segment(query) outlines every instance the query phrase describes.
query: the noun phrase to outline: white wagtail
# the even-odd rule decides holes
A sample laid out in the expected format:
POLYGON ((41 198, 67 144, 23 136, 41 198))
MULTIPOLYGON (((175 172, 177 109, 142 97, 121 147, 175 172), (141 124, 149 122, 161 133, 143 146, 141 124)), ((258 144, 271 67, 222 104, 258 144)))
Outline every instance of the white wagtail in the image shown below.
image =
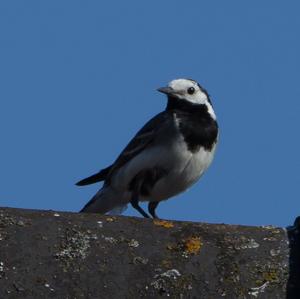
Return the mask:
POLYGON ((159 88, 158 91, 167 95, 168 100, 166 109, 153 118, 138 132, 121 153, 113 164, 97 173, 80 181, 76 185, 81 186, 95 183, 104 180, 104 185, 84 207, 80 212, 90 212, 94 213, 121 212, 129 203, 143 216, 149 218, 148 214, 139 206, 139 201, 149 201, 148 210, 153 218, 157 218, 155 210, 160 202, 186 190, 199 179, 212 162, 218 137, 218 127, 215 114, 208 93, 196 81, 189 79, 178 79, 170 82, 167 87, 159 88))

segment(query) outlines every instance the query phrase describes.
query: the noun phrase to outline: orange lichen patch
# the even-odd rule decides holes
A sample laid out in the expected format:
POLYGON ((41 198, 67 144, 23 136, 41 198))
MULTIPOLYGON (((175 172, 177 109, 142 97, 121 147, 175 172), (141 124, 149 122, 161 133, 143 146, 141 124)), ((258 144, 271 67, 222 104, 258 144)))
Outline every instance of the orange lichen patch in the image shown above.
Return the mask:
POLYGON ((108 217, 107 219, 106 217, 106 221, 110 222, 114 222, 115 220, 116 219, 112 217, 108 217))
POLYGON ((159 220, 155 219, 154 222, 155 225, 164 227, 165 228, 170 228, 174 227, 174 224, 171 222, 164 220, 159 220))
POLYGON ((168 260, 162 260, 161 262, 161 266, 162 266, 166 268, 171 268, 172 266, 172 262, 168 260))
POLYGON ((169 250, 178 250, 178 246, 177 246, 173 244, 167 244, 166 248, 169 250))
POLYGON ((189 254, 197 254, 199 253, 201 248, 203 244, 200 239, 199 237, 192 237, 186 240, 184 246, 185 244, 185 251, 189 254))

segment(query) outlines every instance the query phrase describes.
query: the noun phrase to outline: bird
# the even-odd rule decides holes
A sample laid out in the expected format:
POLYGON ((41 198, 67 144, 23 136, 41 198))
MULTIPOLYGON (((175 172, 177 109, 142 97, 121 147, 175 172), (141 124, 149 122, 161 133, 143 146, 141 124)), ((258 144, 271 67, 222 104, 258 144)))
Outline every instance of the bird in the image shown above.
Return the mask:
POLYGON ((216 117, 209 94, 199 83, 191 79, 174 79, 165 87, 156 89, 167 96, 167 104, 165 110, 161 112, 148 121, 136 134, 113 163, 109 166, 75 184, 79 187, 104 181, 103 186, 80 211, 85 213, 116 214, 122 213, 130 203, 144 218, 158 218, 156 210, 160 202, 183 192, 197 182, 210 165, 213 159, 218 141, 219 130, 216 117), (144 201, 148 202, 148 214, 139 204, 144 201))

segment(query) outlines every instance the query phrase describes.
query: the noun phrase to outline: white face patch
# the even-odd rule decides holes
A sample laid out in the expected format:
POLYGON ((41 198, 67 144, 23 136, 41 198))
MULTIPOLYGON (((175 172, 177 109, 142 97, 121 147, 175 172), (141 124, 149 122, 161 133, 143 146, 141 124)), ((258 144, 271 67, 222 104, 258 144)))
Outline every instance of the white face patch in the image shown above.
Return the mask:
POLYGON ((208 100, 207 94, 201 90, 201 89, 195 81, 187 79, 177 79, 172 81, 167 85, 173 89, 177 97, 181 99, 184 99, 192 103, 197 104, 203 104, 207 106, 209 114, 210 114, 213 119, 216 119, 216 116, 212 107, 208 100), (191 91, 194 90, 193 94, 191 91))

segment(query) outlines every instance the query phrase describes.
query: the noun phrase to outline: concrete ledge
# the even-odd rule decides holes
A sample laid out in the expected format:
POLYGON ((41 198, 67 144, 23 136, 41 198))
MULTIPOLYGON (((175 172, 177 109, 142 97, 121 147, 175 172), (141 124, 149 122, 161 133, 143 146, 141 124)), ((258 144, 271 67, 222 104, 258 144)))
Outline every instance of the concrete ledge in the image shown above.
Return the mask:
POLYGON ((157 221, 128 217, 112 217, 93 214, 82 214, 48 211, 41 211, 1 208, 0 216, 0 298, 150 298, 168 297, 173 298, 229 298, 263 298, 274 299, 293 298, 293 291, 287 292, 290 268, 290 254, 288 238, 295 235, 292 227, 288 236, 286 229, 271 227, 252 227, 201 223, 157 221))

